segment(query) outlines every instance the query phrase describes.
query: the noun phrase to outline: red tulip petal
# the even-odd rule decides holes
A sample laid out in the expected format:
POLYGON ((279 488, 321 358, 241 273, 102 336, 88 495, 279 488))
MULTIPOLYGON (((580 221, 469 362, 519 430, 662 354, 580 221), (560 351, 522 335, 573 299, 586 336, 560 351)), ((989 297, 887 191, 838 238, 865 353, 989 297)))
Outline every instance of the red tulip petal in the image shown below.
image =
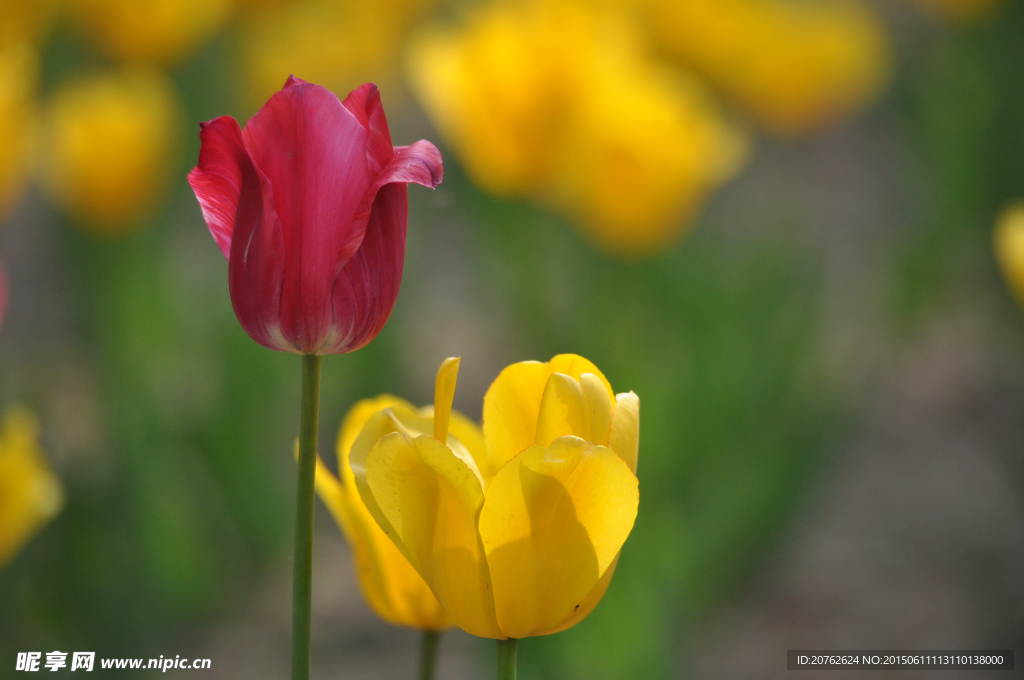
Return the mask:
POLYGON ((295 83, 276 93, 248 123, 243 133, 244 144, 254 164, 272 187, 275 208, 283 233, 283 248, 276 253, 284 258, 284 272, 280 303, 281 331, 302 351, 316 351, 327 337, 332 323, 330 304, 331 289, 339 264, 349 261, 362 241, 366 222, 353 219, 372 179, 367 168, 366 144, 367 130, 333 93, 320 86, 300 82, 295 83))
POLYGON ((327 354, 335 354, 353 351, 367 344, 380 332, 392 312, 399 292, 404 263, 407 216, 407 186, 403 183, 392 183, 381 188, 373 205, 361 247, 340 272, 333 289, 333 301, 335 324, 334 333, 321 352, 327 354))
POLYGON ((321 353, 343 353, 358 349, 373 339, 386 323, 397 299, 403 270, 407 225, 407 183, 412 182, 434 187, 442 181, 443 169, 440 153, 432 143, 420 141, 408 147, 396 148, 393 159, 375 181, 368 193, 370 203, 364 238, 360 248, 339 273, 333 291, 335 331, 321 353))
POLYGON ((235 220, 242 184, 243 167, 252 166, 242 142, 242 134, 237 122, 231 116, 223 116, 200 125, 201 146, 198 165, 187 176, 201 206, 204 218, 213 237, 225 257, 229 257, 235 220))
POLYGON ((441 154, 433 144, 425 140, 421 140, 407 147, 395 147, 393 157, 386 167, 374 180, 363 199, 357 218, 368 219, 370 209, 380 188, 391 183, 415 183, 434 188, 443 181, 443 167, 441 154))
POLYGON ((289 75, 283 88, 281 89, 287 88, 291 86, 296 84, 301 85, 307 84, 308 82, 293 75, 289 75))
POLYGON ((349 94, 342 104, 352 112, 367 131, 368 135, 366 149, 369 173, 374 176, 378 175, 393 157, 394 152, 386 118, 381 102, 378 88, 373 83, 366 83, 349 94))
POLYGON ((254 340, 271 349, 294 352, 296 348, 284 338, 280 323, 280 303, 285 264, 282 256, 284 241, 282 226, 274 209, 273 187, 263 173, 251 163, 242 172, 242 185, 229 261, 229 289, 234 311, 241 325, 254 340))

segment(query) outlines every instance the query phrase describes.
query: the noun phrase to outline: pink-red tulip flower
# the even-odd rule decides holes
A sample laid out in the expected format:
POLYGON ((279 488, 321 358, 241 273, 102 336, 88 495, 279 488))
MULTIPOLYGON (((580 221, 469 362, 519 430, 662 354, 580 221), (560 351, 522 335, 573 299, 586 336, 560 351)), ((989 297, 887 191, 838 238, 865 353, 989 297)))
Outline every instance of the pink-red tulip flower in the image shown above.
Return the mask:
POLYGON ((368 83, 350 93, 343 102, 323 87, 292 77, 241 130, 234 117, 224 116, 202 124, 199 164, 188 176, 211 233, 228 260, 230 297, 238 320, 252 338, 269 349, 304 354, 339 354, 356 350, 371 341, 383 327, 395 304, 402 276, 407 224, 407 182, 436 188, 443 176, 441 155, 432 143, 422 140, 407 147, 393 147, 378 89, 368 83))

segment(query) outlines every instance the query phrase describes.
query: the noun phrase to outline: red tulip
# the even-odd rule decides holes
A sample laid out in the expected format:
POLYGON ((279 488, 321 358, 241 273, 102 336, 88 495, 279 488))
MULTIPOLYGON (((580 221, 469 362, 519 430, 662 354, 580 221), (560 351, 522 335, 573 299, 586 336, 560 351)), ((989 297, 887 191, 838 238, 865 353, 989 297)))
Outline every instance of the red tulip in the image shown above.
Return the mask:
POLYGON ((432 143, 421 140, 407 147, 393 147, 378 90, 373 84, 364 84, 343 101, 324 88, 292 77, 241 130, 233 117, 223 116, 201 125, 199 165, 188 175, 211 233, 228 260, 230 297, 238 320, 252 338, 270 349, 305 354, 336 354, 354 351, 371 341, 385 324, 397 299, 403 268, 407 221, 407 182, 436 187, 443 175, 441 155, 432 143))

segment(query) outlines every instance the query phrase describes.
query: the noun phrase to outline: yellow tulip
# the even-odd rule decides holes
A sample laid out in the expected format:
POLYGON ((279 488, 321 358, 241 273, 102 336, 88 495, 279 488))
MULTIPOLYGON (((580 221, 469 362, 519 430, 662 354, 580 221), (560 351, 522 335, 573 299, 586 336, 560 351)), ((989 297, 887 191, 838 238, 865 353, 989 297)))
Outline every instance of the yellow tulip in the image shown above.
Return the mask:
POLYGON ((60 483, 47 464, 38 442, 38 425, 33 415, 25 408, 15 407, 7 410, 0 425, 0 567, 5 566, 40 527, 54 517, 63 505, 63 495, 60 483))
POLYGON ((665 51, 696 71, 754 115, 766 129, 777 134, 792 135, 818 130, 863 107, 879 93, 887 77, 890 59, 887 37, 882 25, 870 7, 859 0, 824 0, 815 3, 790 0, 644 0, 649 13, 649 26, 665 51))
POLYGON ((502 197, 520 197, 557 210, 579 225, 585 234, 612 253, 628 256, 656 251, 676 239, 704 196, 738 169, 743 155, 742 138, 720 118, 710 98, 696 81, 662 68, 646 56, 622 16, 573 3, 497 3, 470 14, 462 28, 436 27, 425 29, 411 41, 408 61, 412 88, 430 118, 463 163, 471 179, 484 190, 502 197))
POLYGON ((233 0, 69 0, 69 9, 77 23, 92 35, 97 46, 110 56, 119 59, 137 59, 173 63, 187 56, 203 42, 214 34, 230 16, 233 6, 233 0))
POLYGON ((54 94, 46 115, 42 170, 45 187, 60 206, 80 219, 85 227, 99 235, 116 235, 138 227, 140 218, 144 217, 164 195, 177 152, 179 113, 176 95, 170 82, 160 72, 142 67, 127 67, 119 71, 64 83, 54 94))
POLYGON ((591 362, 574 355, 559 355, 547 363, 525 362, 512 365, 501 372, 484 397, 483 447, 449 436, 448 425, 459 359, 447 359, 438 371, 432 434, 425 421, 414 427, 392 408, 371 415, 351 450, 351 466, 359 493, 373 517, 421 575, 458 625, 474 635, 499 639, 544 635, 567 629, 587 616, 602 598, 636 516, 639 497, 636 473, 639 427, 639 401, 634 393, 614 395, 607 380, 591 362))
POLYGON ((36 56, 26 43, 13 43, 6 45, 0 44, 0 220, 12 208, 24 191, 30 174, 35 139, 36 115, 34 102, 37 65, 36 56))
MULTIPOLYGON (((368 420, 376 413, 388 408, 411 427, 423 426, 431 430, 432 413, 428 410, 415 411, 406 401, 387 395, 373 399, 363 400, 350 409, 342 424, 337 441, 340 481, 318 457, 316 473, 316 490, 339 525, 352 550, 359 582, 365 598, 373 610, 383 619, 393 624, 431 631, 437 631, 454 626, 453 622, 421 577, 370 515, 359 495, 349 463, 349 454, 354 443, 368 420)), ((478 426, 459 414, 453 413, 453 429, 460 432, 470 443, 483 442, 478 426)))
POLYGON ((436 0, 377 0, 370 2, 355 0, 299 0, 298 2, 266 4, 245 13, 241 33, 241 54, 249 100, 254 106, 261 104, 292 74, 323 85, 336 92, 345 93, 368 81, 376 82, 386 91, 388 81, 393 80, 401 44, 413 22, 436 5, 436 0))
POLYGON ((564 137, 551 174, 551 202, 582 225, 587 236, 608 252, 627 257, 654 253, 679 239, 709 192, 734 175, 746 159, 746 139, 722 121, 705 91, 696 81, 649 62, 623 63, 611 63, 594 77, 581 94, 581 105, 574 124, 564 137))
POLYGON ((1024 202, 1017 202, 1004 209, 997 219, 994 234, 994 249, 997 261, 1007 286, 1020 304, 1024 307, 1024 202))

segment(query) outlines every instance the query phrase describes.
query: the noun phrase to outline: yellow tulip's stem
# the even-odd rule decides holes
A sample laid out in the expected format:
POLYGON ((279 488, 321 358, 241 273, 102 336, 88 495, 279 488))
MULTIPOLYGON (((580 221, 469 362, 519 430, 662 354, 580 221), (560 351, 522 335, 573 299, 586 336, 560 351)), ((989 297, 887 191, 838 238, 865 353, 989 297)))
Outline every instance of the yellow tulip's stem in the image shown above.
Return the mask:
POLYGON ((497 680, 516 680, 516 662, 517 644, 518 640, 513 638, 509 638, 504 640, 496 640, 497 650, 497 680))
POLYGON ((312 544, 313 538, 315 465, 317 454, 318 420, 322 356, 317 355, 303 355, 296 519, 294 546, 293 583, 292 676, 292 680, 309 680, 311 661, 312 544))
POLYGON ((435 676, 437 654, 441 633, 437 631, 423 630, 420 663, 420 672, 419 676, 420 680, 433 680, 435 676))

